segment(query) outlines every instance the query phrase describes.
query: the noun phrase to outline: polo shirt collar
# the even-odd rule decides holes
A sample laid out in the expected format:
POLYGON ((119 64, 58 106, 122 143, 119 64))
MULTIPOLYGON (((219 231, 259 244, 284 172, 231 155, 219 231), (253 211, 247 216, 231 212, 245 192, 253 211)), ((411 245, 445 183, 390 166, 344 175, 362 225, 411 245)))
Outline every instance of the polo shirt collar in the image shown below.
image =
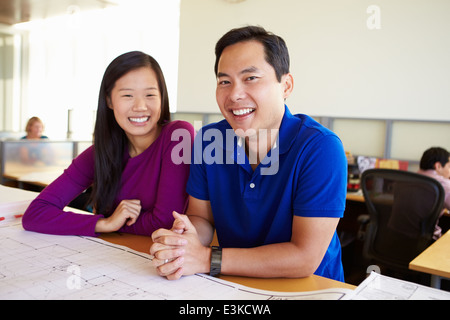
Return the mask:
POLYGON ((295 116, 291 114, 289 109, 285 104, 285 112, 280 126, 278 143, 279 145, 279 153, 282 154, 287 152, 291 147, 299 131, 302 124, 302 120, 295 116))

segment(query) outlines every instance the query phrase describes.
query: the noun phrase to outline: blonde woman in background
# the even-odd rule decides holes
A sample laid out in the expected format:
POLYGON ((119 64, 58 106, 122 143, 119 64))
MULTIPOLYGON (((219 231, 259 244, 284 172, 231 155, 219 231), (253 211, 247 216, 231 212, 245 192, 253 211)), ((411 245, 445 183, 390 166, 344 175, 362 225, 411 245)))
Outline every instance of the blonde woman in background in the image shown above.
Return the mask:
POLYGON ((43 139, 48 139, 48 137, 42 134, 44 130, 44 124, 40 118, 35 116, 29 119, 26 126, 26 136, 25 136, 20 139, 28 139, 32 140, 43 139))

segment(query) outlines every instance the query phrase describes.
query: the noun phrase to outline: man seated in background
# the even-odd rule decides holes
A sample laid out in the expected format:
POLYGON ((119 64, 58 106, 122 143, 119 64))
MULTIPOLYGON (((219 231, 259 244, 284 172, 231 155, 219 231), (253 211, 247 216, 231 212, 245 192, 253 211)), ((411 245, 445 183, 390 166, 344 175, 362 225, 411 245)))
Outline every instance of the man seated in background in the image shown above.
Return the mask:
MULTIPOLYGON (((450 209, 450 153, 446 150, 440 147, 433 147, 428 149, 424 152, 420 161, 420 169, 418 173, 428 176, 437 180, 440 182, 444 189, 445 193, 444 209, 441 215, 450 209)), ((434 236, 435 239, 439 238, 442 234, 442 230, 437 224, 436 226, 434 236)))

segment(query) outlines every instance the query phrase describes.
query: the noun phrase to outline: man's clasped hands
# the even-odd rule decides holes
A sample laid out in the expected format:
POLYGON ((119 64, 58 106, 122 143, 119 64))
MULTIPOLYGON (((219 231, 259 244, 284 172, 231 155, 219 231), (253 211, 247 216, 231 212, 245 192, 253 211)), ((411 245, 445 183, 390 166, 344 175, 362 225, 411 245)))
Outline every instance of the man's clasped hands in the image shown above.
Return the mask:
POLYGON ((210 270, 209 260, 211 253, 211 249, 201 243, 197 233, 197 230, 186 215, 173 212, 174 220, 172 229, 159 229, 152 234, 152 239, 153 243, 150 249, 150 254, 154 256, 152 261, 159 275, 164 276, 170 280, 176 280, 180 278, 184 275, 190 275, 201 272, 206 273, 210 270))

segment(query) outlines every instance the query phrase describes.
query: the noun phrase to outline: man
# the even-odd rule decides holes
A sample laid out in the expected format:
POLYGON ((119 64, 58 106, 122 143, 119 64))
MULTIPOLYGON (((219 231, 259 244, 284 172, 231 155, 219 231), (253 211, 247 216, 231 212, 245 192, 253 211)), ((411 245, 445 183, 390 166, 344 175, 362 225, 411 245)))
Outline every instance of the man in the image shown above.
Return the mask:
POLYGON ((222 274, 258 277, 304 277, 315 274, 343 281, 340 244, 335 230, 345 208, 347 164, 343 147, 337 136, 306 115, 292 115, 284 102, 293 91, 293 78, 289 71, 289 54, 283 39, 260 28, 251 26, 232 30, 223 36, 216 45, 216 59, 215 70, 217 78, 216 98, 225 120, 205 127, 199 133, 194 144, 194 156, 187 189, 190 196, 186 216, 174 212, 175 220, 172 230, 159 229, 152 234, 154 243, 150 250, 159 274, 170 279, 177 279, 183 275, 198 273, 222 274), (209 246, 216 230, 220 248, 209 246), (215 147, 211 152, 211 145, 222 145, 222 149, 215 147), (236 136, 229 143, 230 131, 236 136), (216 132, 222 133, 222 140, 216 132))
MULTIPOLYGON (((417 172, 435 179, 440 182, 443 187, 445 192, 444 209, 441 216, 450 209, 450 153, 446 150, 440 147, 431 147, 424 152, 421 158, 420 163, 420 170, 417 172)), ((435 228, 434 237, 432 237, 436 240, 442 235, 442 231, 441 227, 437 224, 435 228)))

